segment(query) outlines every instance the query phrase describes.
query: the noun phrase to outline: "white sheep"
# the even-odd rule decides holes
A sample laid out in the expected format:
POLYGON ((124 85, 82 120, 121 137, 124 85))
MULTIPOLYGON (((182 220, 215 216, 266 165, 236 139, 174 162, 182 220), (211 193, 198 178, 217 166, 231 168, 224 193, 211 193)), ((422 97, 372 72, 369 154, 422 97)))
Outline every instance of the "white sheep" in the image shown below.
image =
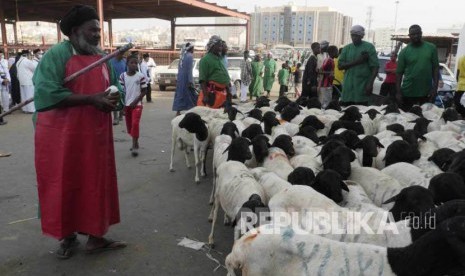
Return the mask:
MULTIPOLYGON (((220 165, 217 169, 217 179, 213 205, 210 213, 209 220, 212 221, 212 225, 211 232, 209 236, 209 244, 214 245, 214 230, 219 206, 220 204, 225 214, 225 218, 235 219, 244 204, 249 201, 252 195, 258 195, 262 199, 266 198, 262 188, 255 179, 252 173, 248 170, 246 166, 240 162, 234 161, 229 161, 220 165)), ((234 241, 239 238, 240 223, 237 223, 234 234, 234 241)))
POLYGON ((415 246, 410 246, 391 250, 385 247, 366 244, 341 242, 328 239, 306 232, 296 227, 267 224, 246 233, 240 240, 236 241, 231 252, 226 258, 225 263, 229 276, 236 275, 234 269, 242 269, 242 275, 254 276, 263 275, 271 276, 292 275, 317 275, 322 276, 347 275, 381 275, 385 276, 400 275, 432 275, 435 270, 439 276, 447 273, 449 267, 439 265, 454 262, 453 267, 461 267, 459 260, 451 261, 449 252, 453 246, 449 245, 444 234, 440 233, 429 235, 415 242, 415 246))
POLYGON ((279 148, 275 147, 271 147, 270 149, 269 147, 269 153, 267 157, 265 159, 263 163, 263 167, 270 171, 274 172, 280 177, 285 180, 287 180, 288 175, 293 171, 293 168, 290 163, 288 158, 283 150, 279 148))
POLYGON ((210 135, 207 124, 196 115, 192 116, 187 113, 176 117, 171 121, 172 129, 172 141, 171 154, 170 171, 174 173, 173 161, 177 142, 180 150, 184 150, 185 154, 186 166, 190 169, 190 164, 188 155, 189 151, 189 147, 192 147, 194 151, 195 167, 195 182, 200 183, 199 171, 201 176, 205 176, 205 161, 207 148, 210 142, 210 135), (190 128, 191 128, 192 132, 187 131, 187 129, 183 128, 182 129, 179 124, 185 119, 190 128), (198 136, 204 138, 204 140, 199 140, 198 136))
POLYGON ((399 193, 404 186, 399 183, 396 179, 374 168, 366 167, 353 167, 350 174, 349 180, 353 181, 363 187, 371 201, 377 206, 389 211, 393 204, 383 206, 383 202, 395 195, 399 193))
POLYGON ((419 185, 427 188, 429 184, 429 178, 427 178, 424 171, 418 167, 412 164, 404 162, 400 162, 391 165, 381 170, 382 173, 391 177, 397 180, 399 184, 401 184, 402 188, 409 187, 413 185, 419 185))
POLYGON ((315 156, 318 154, 316 153, 312 154, 302 154, 296 155, 289 160, 291 164, 294 169, 298 167, 306 167, 312 169, 312 171, 316 174, 324 169, 322 167, 321 157, 319 156, 315 156))

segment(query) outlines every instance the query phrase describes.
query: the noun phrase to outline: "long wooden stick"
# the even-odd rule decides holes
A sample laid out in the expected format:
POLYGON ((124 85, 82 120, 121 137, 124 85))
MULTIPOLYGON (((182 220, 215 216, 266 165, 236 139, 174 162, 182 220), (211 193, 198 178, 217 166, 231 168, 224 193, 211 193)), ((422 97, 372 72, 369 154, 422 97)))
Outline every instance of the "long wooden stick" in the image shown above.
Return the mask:
MULTIPOLYGON (((105 56, 84 68, 76 72, 69 76, 64 79, 63 84, 67 83, 68 82, 89 71, 121 53, 123 53, 134 47, 133 43, 128 43, 117 50, 105 56)), ((34 101, 34 98, 30 98, 25 101, 20 103, 8 111, 1 114, 0 115, 0 119, 20 109, 24 106, 34 101)))

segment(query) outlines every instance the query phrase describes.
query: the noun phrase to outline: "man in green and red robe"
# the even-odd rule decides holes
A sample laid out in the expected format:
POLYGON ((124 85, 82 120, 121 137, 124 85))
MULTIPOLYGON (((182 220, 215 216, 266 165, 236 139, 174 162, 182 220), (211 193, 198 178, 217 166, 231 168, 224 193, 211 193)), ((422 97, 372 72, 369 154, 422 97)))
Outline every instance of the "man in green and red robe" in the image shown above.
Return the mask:
POLYGON ((35 93, 34 100, 37 113, 35 129, 35 162, 37 177, 42 229, 43 233, 62 241, 56 253, 59 258, 70 258, 77 242, 77 232, 88 236, 86 247, 88 253, 125 247, 125 243, 104 238, 109 226, 120 222, 117 182, 113 141, 111 111, 115 110, 120 99, 119 92, 115 95, 105 92, 110 85, 118 85, 117 78, 109 63, 104 63, 83 74, 64 85, 64 79, 72 74, 102 58, 103 53, 98 46, 100 35, 99 19, 94 7, 79 5, 72 8, 60 22, 61 31, 70 39, 52 47, 43 57, 34 74, 35 93))

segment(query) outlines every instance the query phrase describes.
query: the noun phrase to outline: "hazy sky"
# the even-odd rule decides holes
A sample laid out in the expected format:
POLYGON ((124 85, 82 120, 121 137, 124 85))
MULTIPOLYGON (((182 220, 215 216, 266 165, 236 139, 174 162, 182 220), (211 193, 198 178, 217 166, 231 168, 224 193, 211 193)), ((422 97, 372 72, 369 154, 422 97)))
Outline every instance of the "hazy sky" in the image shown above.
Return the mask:
MULTIPOLYGON (((442 0, 438 1, 424 0, 399 0, 397 18, 397 28, 406 28, 413 24, 418 24, 422 26, 425 32, 435 32, 437 28, 447 28, 453 25, 463 26, 465 22, 465 0, 442 0)), ((377 0, 294 0, 293 3, 299 6, 328 6, 333 10, 338 11, 346 15, 353 17, 354 24, 360 24, 367 27, 367 15, 368 7, 372 6, 372 29, 379 27, 394 27, 396 5, 394 0, 381 1, 377 0)), ((208 0, 208 2, 213 2, 249 13, 254 11, 255 6, 265 7, 276 6, 280 6, 288 2, 280 0, 208 0)), ((156 20, 115 20, 113 24, 115 30, 119 30, 131 28, 152 27, 158 25, 170 26, 166 21, 156 20)))

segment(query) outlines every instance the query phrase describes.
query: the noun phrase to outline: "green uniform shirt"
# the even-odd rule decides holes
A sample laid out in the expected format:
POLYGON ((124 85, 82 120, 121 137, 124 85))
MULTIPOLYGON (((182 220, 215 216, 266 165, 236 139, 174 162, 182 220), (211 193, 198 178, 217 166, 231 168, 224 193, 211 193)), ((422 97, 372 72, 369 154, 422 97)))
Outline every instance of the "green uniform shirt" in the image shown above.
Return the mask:
POLYGON ((288 85, 289 75, 289 70, 287 69, 281 69, 278 74, 278 78, 279 82, 280 85, 284 85, 286 86, 288 85))
POLYGON ((214 81, 218 83, 226 85, 230 83, 230 79, 229 74, 223 63, 222 59, 218 56, 211 53, 207 53, 199 62, 199 82, 205 81, 206 82, 210 81, 214 81))
POLYGON ((345 70, 343 83, 342 102, 366 102, 370 99, 365 93, 366 86, 370 80, 373 68, 379 67, 379 64, 375 48, 371 43, 364 41, 359 45, 355 45, 352 43, 344 47, 338 59, 339 64, 346 64, 352 62, 360 57, 362 52, 364 51, 368 52, 369 56, 368 62, 363 63, 345 70))
POLYGON ((433 69, 439 66, 437 50, 435 44, 424 41, 420 46, 413 46, 410 42, 399 54, 396 72, 398 74, 403 74, 403 80, 401 89, 403 96, 412 97, 423 97, 428 95, 432 87, 433 73, 433 69))

